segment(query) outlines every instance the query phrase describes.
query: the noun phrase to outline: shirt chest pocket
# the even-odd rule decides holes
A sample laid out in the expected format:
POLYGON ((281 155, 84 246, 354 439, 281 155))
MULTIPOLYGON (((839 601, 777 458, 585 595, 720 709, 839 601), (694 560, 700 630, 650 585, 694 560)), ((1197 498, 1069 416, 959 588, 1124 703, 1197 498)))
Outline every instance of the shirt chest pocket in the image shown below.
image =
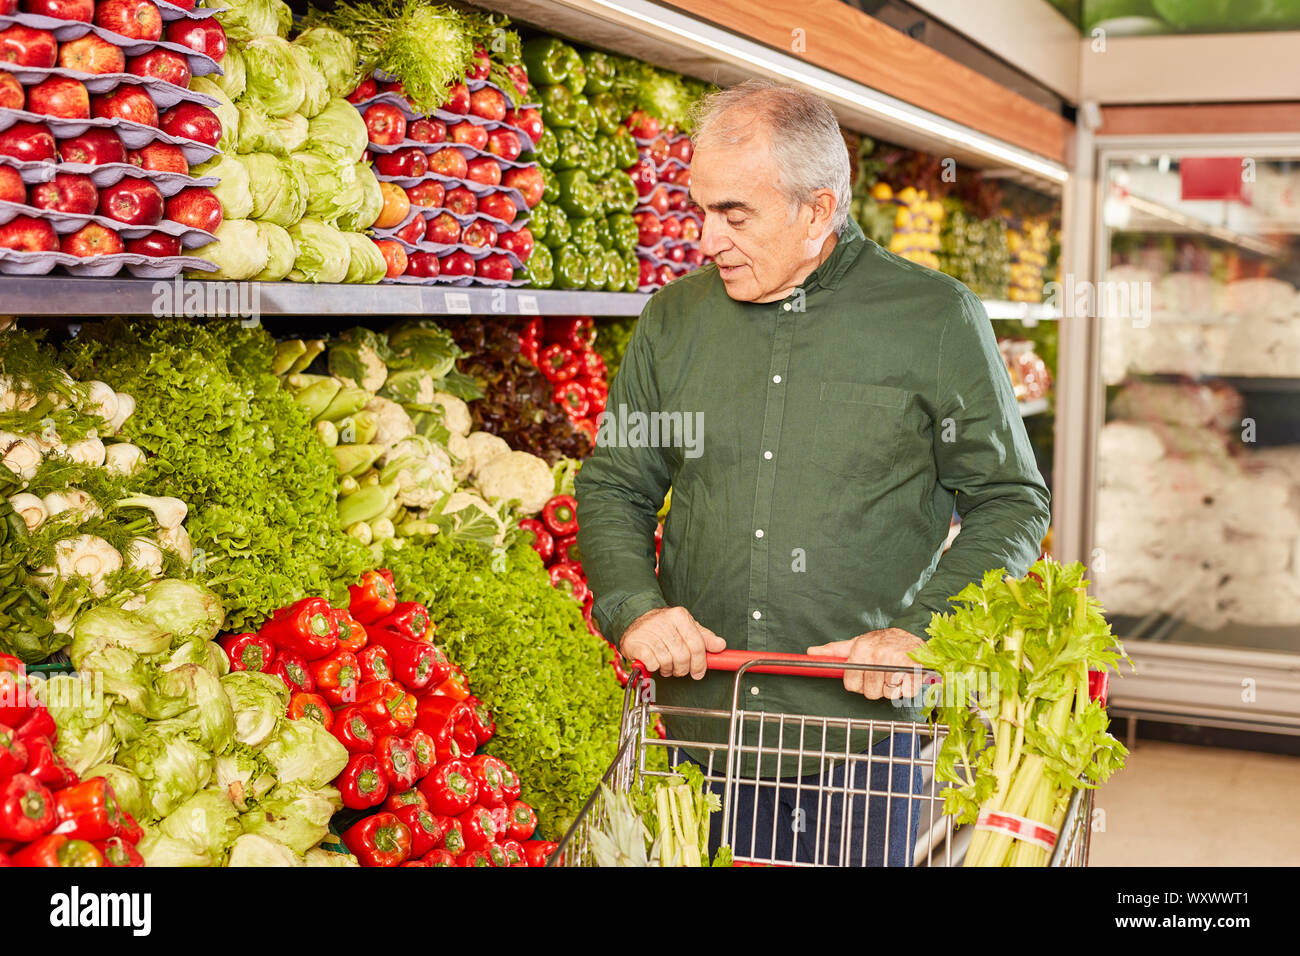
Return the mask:
POLYGON ((812 464, 840 477, 861 480, 872 480, 888 475, 895 464, 902 435, 908 396, 906 390, 858 382, 830 381, 822 383, 810 459, 812 464))

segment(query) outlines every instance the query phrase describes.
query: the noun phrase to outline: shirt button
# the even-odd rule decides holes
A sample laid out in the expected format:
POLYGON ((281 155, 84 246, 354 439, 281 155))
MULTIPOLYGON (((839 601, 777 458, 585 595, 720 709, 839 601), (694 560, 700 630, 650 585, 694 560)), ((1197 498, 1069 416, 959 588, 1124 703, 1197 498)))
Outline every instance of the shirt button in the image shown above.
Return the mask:
POLYGON ((791 303, 787 302, 783 304, 783 310, 788 311, 792 310, 791 309, 791 303))
POLYGON ((761 692, 758 686, 751 686, 750 691, 751 695, 757 695, 761 692))
POLYGON ((763 529, 757 529, 755 532, 755 538, 762 538, 764 534, 763 529))
POLYGON ((775 383, 780 383, 782 379, 781 375, 777 374, 778 375, 774 375, 772 381, 775 383))
POLYGON ((768 460, 772 460, 773 455, 771 451, 764 451, 764 459, 768 460))
POLYGON ((752 612, 752 617, 756 620, 761 619, 761 612, 757 610, 752 612))

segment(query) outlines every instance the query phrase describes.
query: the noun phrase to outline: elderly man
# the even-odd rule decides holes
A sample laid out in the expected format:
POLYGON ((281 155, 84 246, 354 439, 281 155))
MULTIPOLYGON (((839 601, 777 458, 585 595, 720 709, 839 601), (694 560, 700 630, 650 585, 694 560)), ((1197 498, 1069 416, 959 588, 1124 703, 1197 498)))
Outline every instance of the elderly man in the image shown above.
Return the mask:
MULTIPOLYGON (((597 598, 594 613, 605 635, 656 673, 659 704, 730 709, 734 676, 707 669, 706 654, 728 648, 841 656, 857 662, 915 668, 908 654, 924 643, 928 622, 963 586, 999 566, 1021 576, 1036 557, 1049 520, 1049 495, 1036 466, 990 324, 978 298, 956 280, 883 251, 849 217, 850 165, 837 123, 828 106, 800 91, 752 81, 711 96, 699 107, 691 195, 704 211, 702 250, 715 261, 656 292, 640 317, 609 396, 606 413, 698 422, 693 448, 672 430, 655 442, 622 426, 608 429, 577 477, 581 553, 597 598), (658 575, 655 570, 656 512, 672 486, 658 575), (963 527, 950 550, 942 552, 955 502, 963 527)), ((875 738, 826 733, 826 749, 850 757, 824 773, 821 763, 744 759, 741 772, 769 782, 733 792, 735 853, 834 864, 908 865, 921 815, 940 812, 915 800, 920 774, 906 765, 916 747, 914 735, 882 731, 875 738), (845 788, 848 765, 854 790, 849 808, 817 793, 820 787, 845 788)), ((742 705, 750 710, 906 722, 922 717, 915 672, 846 671, 843 680, 748 675, 742 705)), ((673 716, 666 721, 671 737, 685 741, 725 740, 725 721, 673 716)), ((820 749, 823 735, 808 724, 802 746, 820 749)), ((784 747, 800 744, 787 727, 784 747)), ((766 744, 776 746, 769 717, 766 744)))

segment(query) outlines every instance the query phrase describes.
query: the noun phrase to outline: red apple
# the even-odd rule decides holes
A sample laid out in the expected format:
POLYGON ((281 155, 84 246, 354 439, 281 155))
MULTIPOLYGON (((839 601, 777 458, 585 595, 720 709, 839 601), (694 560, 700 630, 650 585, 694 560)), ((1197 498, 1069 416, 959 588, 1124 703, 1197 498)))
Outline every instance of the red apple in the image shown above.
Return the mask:
POLYGON ((467 178, 473 181, 489 185, 499 185, 501 181, 501 169, 494 157, 479 157, 467 162, 467 178))
POLYGON ((446 112, 461 115, 468 114, 470 109, 470 96, 467 86, 463 83, 456 83, 449 86, 447 98, 442 107, 446 112))
POLYGON ((503 192, 488 194, 479 201, 479 211, 510 224, 514 222, 518 212, 516 205, 510 197, 503 192))
POLYGON ((428 160, 428 166, 429 170, 451 178, 463 179, 467 177, 468 165, 463 154, 458 150, 452 147, 447 147, 431 155, 428 160))
POLYGON ((520 97, 527 97, 530 88, 530 84, 526 68, 521 64, 512 64, 506 67, 507 73, 511 79, 512 84, 520 97))
POLYGON ((216 61, 220 61, 227 50, 227 38, 223 27, 216 17, 200 19, 181 18, 170 22, 165 29, 166 40, 204 54, 216 61))
POLYGON ((507 256, 493 253, 476 262, 476 275, 487 279, 498 280, 509 280, 513 278, 513 267, 507 256))
POLYGON ((346 99, 353 104, 358 104, 376 95, 378 91, 376 81, 371 77, 367 77, 361 81, 355 89, 347 95, 346 99))
POLYGON ((210 189, 202 187, 186 187, 165 201, 164 217, 169 220, 209 232, 214 234, 223 221, 223 211, 220 201, 210 189))
POLYGON ((669 156, 669 146, 667 138, 661 135, 655 138, 646 151, 649 156, 654 162, 656 166, 660 166, 666 162, 669 156))
POLYGON ((57 44, 53 33, 18 24, 13 24, 0 31, 0 61, 7 61, 13 65, 43 68, 51 68, 56 64, 57 44))
POLYGON ((159 128, 171 135, 190 139, 215 147, 222 136, 222 123, 213 111, 201 105, 189 102, 182 102, 163 113, 159 121, 159 128))
POLYGON ((174 5, 186 10, 194 10, 196 6, 196 0, 168 0, 174 5))
POLYGON ((12 74, 0 70, 0 108, 20 110, 24 108, 25 100, 24 88, 12 74))
POLYGON ((457 216, 467 216, 475 214, 478 210, 478 199, 476 195, 465 187, 457 187, 446 191, 442 205, 457 216))
POLYGON ((405 190, 411 204, 433 209, 442 207, 445 199, 445 188, 443 184, 435 180, 427 180, 405 190))
POLYGON ((10 156, 21 161, 37 161, 48 162, 55 160, 55 139, 46 125, 19 121, 0 133, 0 155, 10 156))
POLYGON ((643 156, 636 164, 627 170, 637 188, 638 196, 643 198, 649 195, 658 181, 658 177, 653 162, 643 156))
POLYGON ((57 251, 59 246, 57 236, 51 223, 45 220, 27 216, 17 216, 5 224, 0 226, 0 248, 22 251, 42 252, 57 251))
POLYGON ((10 166, 0 164, 0 201, 16 203, 24 203, 26 199, 26 187, 17 170, 10 166))
POLYGON ((669 195, 666 187, 662 185, 657 185, 646 200, 644 204, 650 206, 656 213, 662 217, 669 211, 669 195))
POLYGON ((484 220, 476 219, 464 228, 461 238, 461 243, 472 247, 489 248, 495 244, 497 234, 495 229, 484 220))
POLYGON ((459 276, 473 276, 475 272, 475 263, 473 259, 466 251, 455 251, 440 259, 439 266, 442 275, 459 276))
POLYGON ((697 247, 685 250, 684 262, 690 269, 699 268, 703 263, 703 254, 700 248, 697 247))
POLYGON ((485 149, 489 139, 489 134, 485 128, 466 121, 451 125, 448 129, 450 141, 456 143, 470 146, 479 150, 485 149))
POLYGON ((189 170, 188 162, 181 147, 155 141, 137 150, 132 150, 127 153, 126 160, 132 164, 151 171, 167 171, 188 174, 189 170))
POLYGON ((113 130, 101 128, 91 128, 81 135, 61 140, 58 145, 59 155, 63 162, 98 165, 126 162, 126 151, 121 139, 113 130))
POLYGON ((450 245, 458 242, 461 234, 461 228, 458 222, 450 213, 444 212, 428 221, 425 233, 425 239, 431 242, 450 245))
POLYGON ((635 110, 625 119, 625 123, 637 139, 651 140, 658 136, 660 131, 660 125, 657 119, 642 110, 635 110))
POLYGON ((535 240, 529 228, 524 226, 512 232, 502 232, 498 237, 497 246, 513 253, 523 262, 527 261, 531 255, 535 246, 535 240))
POLYGON ((130 58, 125 67, 128 72, 141 76, 156 78, 187 89, 192 76, 187 58, 178 52, 159 48, 144 54, 130 58))
POLYGON ((60 45, 58 52, 58 65, 64 68, 90 74, 98 75, 123 72, 125 68, 125 56, 120 48, 91 32, 83 36, 60 45))
POLYGON ((684 250, 681 245, 675 245, 667 250, 665 254, 660 257, 665 258, 671 262, 677 264, 683 263, 684 259, 684 250))
POLYGON ((404 226, 394 232, 393 236, 413 245, 421 241, 425 236, 427 223, 424 217, 420 215, 416 215, 404 226))
POLYGON ((671 184, 676 182, 677 177, 683 168, 675 165, 668 165, 663 170, 658 172, 660 182, 671 184))
POLYGON ((655 284, 656 269, 649 259, 642 257, 638 259, 638 287, 643 287, 655 284))
POLYGON ((114 231, 102 225, 92 222, 69 234, 64 235, 60 241, 60 252, 80 257, 88 257, 121 253, 124 249, 124 244, 120 236, 114 231))
POLYGON ((406 270, 409 274, 420 277, 437 277, 440 273, 440 263, 436 254, 429 252, 414 252, 409 254, 409 263, 406 270))
POLYGON ((471 65, 465 71, 466 78, 475 80, 487 78, 490 72, 491 62, 486 49, 477 46, 472 53, 471 65))
POLYGON ((127 177, 100 190, 99 214, 129 225, 155 225, 162 219, 164 207, 163 196, 156 186, 148 180, 127 177))
POLYGON ((374 241, 386 261, 386 277, 395 277, 405 273, 408 267, 408 256, 404 248, 399 242, 389 239, 379 239, 374 241))
MULTIPOLYGON (((667 192, 668 206, 668 211, 681 212, 686 210, 689 203, 688 193, 679 190, 675 190, 671 192, 667 192)), ((651 204, 655 205, 657 201, 657 193, 651 197, 651 204)))
POLYGON ((17 12, 18 5, 17 0, 0 0, 0 15, 11 16, 17 12))
POLYGON ((665 217, 661 222, 662 234, 663 238, 675 240, 681 238, 682 232, 682 224, 680 220, 675 217, 665 217))
MULTIPOLYGON (((691 171, 688 166, 687 168, 678 168, 676 175, 673 181, 675 184, 683 187, 689 190, 691 183, 691 171)), ((690 208, 689 200, 686 208, 690 208)))
POLYGON ((94 12, 94 0, 23 0, 23 7, 26 12, 60 19, 90 22, 94 12))
POLYGON ((534 166, 509 168, 503 175, 502 182, 505 186, 516 189, 521 193, 527 206, 531 209, 537 205, 542 199, 545 187, 544 177, 539 167, 534 166))
POLYGON ((648 247, 656 245, 662 237, 662 224, 658 215, 651 211, 642 211, 634 214, 634 219, 638 227, 638 245, 648 247))
POLYGON ((440 120, 431 118, 422 118, 409 123, 407 129, 407 136, 413 141, 428 143, 441 143, 446 141, 447 135, 447 125, 440 120))
POLYGON ((157 6, 149 0, 102 0, 95 7, 94 24, 129 38, 156 41, 162 37, 162 21, 160 12, 157 6))
POLYGON ((394 145, 402 142, 406 135, 407 127, 406 117, 399 108, 389 103, 377 103, 368 107, 363 114, 370 142, 380 145, 394 145))
POLYGON ((126 241, 125 251, 153 257, 163 257, 176 256, 182 253, 181 238, 176 236, 171 236, 163 232, 155 231, 144 236, 126 241))
POLYGON ((693 144, 689 136, 681 136, 672 141, 669 148, 669 154, 671 158, 675 158, 685 163, 689 163, 693 155, 693 144))
POLYGON ((512 131, 503 129, 498 129, 489 134, 487 146, 488 151, 508 161, 513 161, 517 159, 522 151, 520 140, 518 135, 512 131))
POLYGON ((681 239, 686 242, 696 242, 700 240, 701 231, 699 222, 694 217, 687 217, 681 221, 681 239))
POLYGON ((152 127, 157 127, 159 120, 157 109, 152 99, 140 86, 124 84, 109 92, 93 96, 92 105, 93 115, 97 117, 122 119, 152 127))
POLYGON ((406 178, 418 178, 428 171, 428 158, 422 150, 416 147, 409 147, 386 154, 380 154, 375 157, 374 165, 376 172, 385 175, 406 178))
POLYGON ((504 121, 524 132, 531 141, 530 151, 539 141, 544 129, 543 121, 539 112, 532 107, 521 110, 508 110, 504 121))
POLYGON ((51 181, 34 185, 31 191, 31 204, 37 208, 46 209, 75 214, 94 214, 98 204, 98 190, 88 175, 57 173, 51 181))
POLYGON ((27 92, 27 109, 31 112, 54 117, 77 119, 89 118, 91 114, 89 94, 84 85, 76 80, 63 77, 53 76, 29 88, 27 92))
POLYGON ((493 121, 504 121, 506 109, 505 98, 499 90, 491 87, 485 87, 474 92, 470 96, 469 110, 471 114, 493 121))

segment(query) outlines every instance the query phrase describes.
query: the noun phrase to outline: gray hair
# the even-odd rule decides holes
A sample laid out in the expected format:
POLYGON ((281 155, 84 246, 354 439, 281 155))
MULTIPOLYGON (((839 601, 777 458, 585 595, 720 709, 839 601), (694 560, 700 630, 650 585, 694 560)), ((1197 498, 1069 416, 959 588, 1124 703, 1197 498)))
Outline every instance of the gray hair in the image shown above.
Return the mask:
POLYGON ((693 142, 710 141, 734 146, 754 136, 756 120, 766 128, 781 187, 793 204, 811 204, 816 190, 829 189, 834 193, 836 203, 831 226, 838 235, 847 223, 850 209, 850 164, 847 148, 834 114, 824 102, 809 93, 764 80, 752 79, 702 98, 692 107, 693 142))

